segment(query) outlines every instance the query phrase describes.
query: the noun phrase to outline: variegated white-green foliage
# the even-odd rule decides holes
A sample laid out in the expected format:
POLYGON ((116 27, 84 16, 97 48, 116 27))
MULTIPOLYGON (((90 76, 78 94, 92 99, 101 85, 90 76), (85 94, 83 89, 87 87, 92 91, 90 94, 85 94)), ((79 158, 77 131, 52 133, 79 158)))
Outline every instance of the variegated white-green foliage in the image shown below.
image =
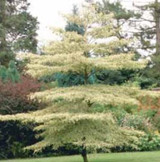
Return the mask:
POLYGON ((137 105, 137 107, 139 103, 138 98, 147 95, 147 96, 156 97, 160 96, 160 92, 153 92, 145 90, 139 90, 141 89, 137 87, 123 86, 116 86, 100 85, 96 84, 98 85, 88 85, 78 86, 63 88, 55 88, 41 92, 35 93, 37 94, 32 95, 33 98, 39 98, 37 99, 46 103, 49 103, 50 110, 54 112, 62 112, 60 111, 66 112, 70 111, 79 113, 80 112, 86 112, 92 108, 87 107, 87 105, 91 105, 95 104, 104 105, 121 106, 122 107, 125 105, 137 105))
POLYGON ((66 88, 56 88, 34 94, 32 97, 36 97, 40 100, 42 100, 48 103, 48 107, 42 110, 26 114, 8 115, 4 116, 0 116, 1 121, 15 120, 19 120, 23 122, 31 122, 40 123, 36 130, 43 130, 43 134, 39 134, 45 138, 42 141, 32 146, 28 147, 28 149, 33 149, 38 151, 45 147, 52 144, 55 149, 67 143, 71 143, 80 146, 84 143, 87 148, 95 148, 93 149, 102 148, 109 148, 115 146, 120 146, 125 144, 133 147, 137 147, 139 139, 144 133, 136 130, 123 127, 119 127, 114 120, 114 118, 109 112, 95 113, 87 110, 91 108, 88 104, 96 103, 103 104, 111 104, 120 105, 125 103, 130 104, 138 104, 136 99, 138 96, 147 95, 158 96, 160 93, 153 92, 152 95, 150 91, 140 90, 139 88, 123 86, 90 85, 83 86, 74 87, 66 88))
POLYGON ((52 144, 54 148, 57 148, 66 144, 67 143, 71 143, 78 146, 82 146, 84 143, 86 148, 94 148, 95 150, 98 148, 110 148, 114 146, 119 146, 129 142, 131 140, 138 141, 138 137, 142 136, 144 134, 143 133, 136 131, 132 132, 126 129, 122 129, 117 127, 114 121, 112 116, 109 114, 74 114, 69 113, 65 114, 61 114, 53 115, 52 119, 37 127, 38 130, 46 130, 41 134, 44 138, 44 140, 29 148, 33 148, 34 150, 38 150, 46 146, 50 146, 52 144))
POLYGON ((115 37, 117 30, 122 30, 113 28, 114 23, 113 21, 112 14, 107 15, 102 13, 97 13, 94 5, 85 7, 79 15, 64 15, 64 16, 68 22, 79 24, 84 27, 85 31, 84 35, 81 35, 76 32, 70 32, 60 29, 54 28, 53 31, 54 34, 58 35, 59 39, 51 42, 45 48, 44 46, 44 51, 45 55, 36 55, 30 54, 23 57, 28 58, 30 63, 27 65, 28 71, 26 72, 35 77, 40 77, 44 75, 48 75, 52 74, 56 72, 66 72, 70 71, 83 74, 87 78, 90 74, 92 70, 107 69, 117 70, 118 69, 140 69, 145 67, 147 62, 143 61, 144 62, 133 61, 134 54, 130 53, 125 53, 121 51, 123 46, 128 44, 131 40, 120 39, 116 38, 117 39, 110 39, 115 37))
POLYGON ((136 147, 137 141, 138 143, 138 138, 143 136, 145 133, 138 131, 132 129, 132 130, 125 128, 121 128, 117 126, 111 114, 107 113, 98 113, 94 114, 80 113, 77 114, 73 113, 50 113, 50 111, 47 112, 43 110, 34 113, 28 114, 24 114, 0 116, 0 121, 18 120, 24 122, 29 122, 27 121, 38 123, 39 127, 36 127, 36 130, 42 130, 44 131, 40 134, 44 139, 40 142, 26 148, 31 149, 36 151, 40 151, 44 147, 52 145, 55 149, 68 143, 74 144, 81 147, 84 143, 87 148, 97 149, 102 148, 104 149, 109 148, 116 146, 120 146, 132 142, 136 145, 132 147, 136 147))
POLYGON ((27 54, 29 55, 23 57, 28 58, 30 62, 27 66, 28 70, 27 69, 27 73, 37 78, 41 77, 45 75, 51 75, 57 72, 64 72, 66 73, 70 71, 81 74, 87 73, 85 74, 89 75, 91 71, 91 70, 96 69, 94 70, 107 69, 111 70, 130 69, 137 70, 145 67, 147 63, 146 61, 141 62, 139 61, 133 61, 132 59, 134 55, 135 54, 124 54, 114 55, 96 58, 87 58, 82 55, 79 53, 76 53, 72 54, 63 54, 61 55, 57 54, 52 56, 52 55, 42 55, 27 54))
POLYGON ((109 148, 115 146, 128 145, 133 147, 137 147, 139 139, 144 133, 136 130, 122 127, 119 127, 114 120, 114 118, 111 114, 107 112, 99 113, 95 113, 87 110, 92 109, 92 106, 88 104, 94 103, 105 104, 112 104, 116 105, 131 104, 138 104, 137 97, 144 95, 150 95, 157 97, 160 93, 141 90, 139 88, 126 86, 117 86, 95 85, 87 85, 83 86, 79 86, 66 88, 56 88, 49 90, 37 93, 31 96, 44 101, 48 104, 48 107, 42 110, 27 114, 10 115, 4 116, 0 116, 0 121, 11 120, 19 120, 23 122, 28 122, 28 121, 37 123, 41 124, 35 130, 43 130, 43 134, 39 134, 45 138, 42 141, 32 146, 28 147, 28 149, 33 149, 38 151, 47 146, 52 145, 55 149, 67 143, 71 143, 80 146, 84 143, 87 148, 95 148, 93 149, 102 148, 109 148))

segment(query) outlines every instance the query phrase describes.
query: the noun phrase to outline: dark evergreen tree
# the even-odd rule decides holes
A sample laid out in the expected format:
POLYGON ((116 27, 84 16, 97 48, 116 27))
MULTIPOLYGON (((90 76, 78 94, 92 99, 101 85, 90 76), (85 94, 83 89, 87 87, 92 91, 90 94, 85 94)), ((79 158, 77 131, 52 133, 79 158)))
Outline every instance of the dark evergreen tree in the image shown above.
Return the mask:
POLYGON ((135 35, 138 39, 140 43, 138 44, 140 45, 139 48, 145 51, 150 54, 160 54, 160 16, 160 2, 157 1, 159 0, 154 0, 154 3, 153 1, 149 3, 145 3, 145 5, 140 5, 134 4, 134 5, 136 8, 137 12, 141 13, 141 18, 137 20, 134 21, 136 26, 135 35))
MULTIPOLYGON (((79 25, 75 23, 71 22, 67 22, 67 26, 66 24, 65 29, 67 31, 74 31, 81 35, 84 35, 85 31, 85 30, 83 25, 79 25)), ((72 11, 73 15, 78 15, 79 14, 78 9, 79 8, 75 5, 73 5, 73 7, 72 11)))
POLYGON ((159 73, 160 65, 160 2, 157 1, 159 0, 155 0, 150 3, 146 3, 145 5, 138 6, 136 3, 135 6, 138 12, 138 10, 142 13, 141 20, 140 18, 136 24, 136 30, 135 35, 136 37, 139 41, 139 47, 137 48, 141 49, 146 52, 146 54, 152 55, 151 56, 151 60, 148 67, 145 69, 143 77, 148 79, 150 79, 152 80, 154 84, 152 85, 156 86, 160 86, 160 71, 159 73))
POLYGON ((7 66, 10 60, 14 59, 14 53, 17 52, 21 51, 28 52, 36 52, 37 46, 37 38, 36 40, 37 33, 36 33, 38 26, 37 18, 34 17, 29 13, 28 8, 30 4, 29 4, 27 0, 0 0, 0 64, 7 66))
MULTIPOLYGON (((128 30, 125 32, 117 32, 117 36, 119 39, 123 38, 128 37, 128 34, 130 34, 136 38, 135 48, 127 47, 125 46, 124 50, 126 48, 130 50, 134 50, 139 54, 140 54, 139 50, 143 51, 147 54, 151 54, 151 61, 146 69, 140 74, 141 76, 140 81, 142 84, 147 84, 147 87, 150 86, 160 86, 160 75, 159 71, 160 67, 160 31, 160 2, 157 1, 159 0, 155 0, 150 3, 144 3, 139 4, 138 2, 134 4, 133 3, 134 8, 132 11, 127 9, 123 7, 121 1, 112 2, 109 0, 102 0, 102 2, 101 3, 97 3, 98 5, 97 9, 105 14, 112 13, 114 14, 115 22, 115 26, 113 27, 118 28, 123 27, 123 25, 128 25, 128 26, 133 28, 135 30, 129 32, 128 30), (148 84, 149 81, 149 85, 148 84)), ((146 87, 146 85, 142 86, 146 87)))

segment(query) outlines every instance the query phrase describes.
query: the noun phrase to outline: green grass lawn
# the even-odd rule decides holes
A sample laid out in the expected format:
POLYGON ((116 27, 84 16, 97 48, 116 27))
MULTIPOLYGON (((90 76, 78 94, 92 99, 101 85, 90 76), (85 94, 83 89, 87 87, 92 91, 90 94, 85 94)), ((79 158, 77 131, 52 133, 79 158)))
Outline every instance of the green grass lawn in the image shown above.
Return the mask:
MULTIPOLYGON (((134 153, 124 153, 106 154, 101 154, 89 155, 89 162, 160 162, 160 152, 156 151, 158 152, 152 152, 134 153)), ((35 159, 31 159, 13 160, 1 160, 0 162, 83 162, 81 156, 70 156, 66 157, 67 156, 63 157, 59 157, 47 158, 35 159)))

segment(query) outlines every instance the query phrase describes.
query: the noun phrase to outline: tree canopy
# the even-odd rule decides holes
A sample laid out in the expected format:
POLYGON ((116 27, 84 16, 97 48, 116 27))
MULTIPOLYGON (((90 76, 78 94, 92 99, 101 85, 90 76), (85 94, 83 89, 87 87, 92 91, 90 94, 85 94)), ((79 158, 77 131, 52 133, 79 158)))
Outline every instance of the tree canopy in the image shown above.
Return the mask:
POLYGON ((28 69, 28 73, 36 77, 40 77, 44 74, 52 74, 56 72, 64 72, 66 73, 70 71, 80 74, 83 74, 87 80, 93 70, 104 69, 140 69, 146 66, 146 62, 138 62, 134 60, 134 54, 128 51, 124 53, 124 52, 120 50, 132 40, 120 39, 115 34, 121 29, 113 28, 114 23, 112 14, 106 14, 96 11, 96 8, 93 4, 84 8, 80 15, 64 15, 68 22, 74 23, 78 25, 83 25, 86 32, 82 35, 75 31, 66 31, 63 29, 53 29, 53 33, 59 36, 59 39, 49 43, 49 45, 44 48, 45 55, 36 55, 24 56, 29 60, 28 69))

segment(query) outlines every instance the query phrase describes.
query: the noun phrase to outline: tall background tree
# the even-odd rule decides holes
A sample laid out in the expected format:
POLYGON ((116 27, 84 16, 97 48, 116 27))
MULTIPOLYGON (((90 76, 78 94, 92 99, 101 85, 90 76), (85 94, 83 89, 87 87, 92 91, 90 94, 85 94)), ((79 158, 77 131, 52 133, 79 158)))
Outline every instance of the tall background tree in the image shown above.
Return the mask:
POLYGON ((19 51, 36 52, 37 46, 37 38, 36 40, 38 25, 37 18, 33 17, 29 12, 28 9, 30 4, 29 4, 27 0, 0 0, 0 64, 3 65, 7 66, 10 60, 14 59, 15 56, 14 53, 19 51))
POLYGON ((159 0, 154 0, 154 1, 142 3, 140 6, 139 3, 134 3, 134 9, 141 14, 141 15, 140 19, 134 21, 135 25, 135 32, 134 30, 135 35, 138 39, 140 43, 139 46, 139 48, 150 54, 156 53, 160 53, 160 42, 159 44, 160 36, 159 21, 160 13, 159 11, 160 7, 160 3, 157 1, 159 0))
MULTIPOLYGON (((124 39, 133 38, 133 34, 129 33, 129 32, 126 28, 126 26, 130 26, 134 24, 133 18, 134 19, 140 18, 141 14, 137 13, 133 10, 130 10, 126 8, 122 5, 122 1, 117 0, 119 1, 102 0, 101 2, 97 2, 97 8, 98 12, 103 12, 101 13, 107 14, 111 13, 115 16, 113 16, 114 20, 114 26, 112 26, 116 29, 120 29, 122 30, 117 30, 116 36, 120 39, 124 39)), ((125 52, 129 50, 135 50, 132 45, 127 44, 121 49, 125 52)))
POLYGON ((124 46, 123 50, 126 51, 126 49, 129 50, 134 50, 137 54, 138 58, 142 57, 146 58, 146 56, 151 58, 147 68, 140 73, 140 77, 138 77, 138 81, 142 88, 146 87, 145 88, 149 87, 160 86, 160 74, 159 76, 160 58, 159 54, 160 52, 160 25, 159 27, 160 21, 160 2, 157 1, 159 0, 154 0, 150 2, 140 1, 135 1, 135 3, 131 4, 133 8, 133 9, 128 10, 130 9, 125 8, 122 4, 123 1, 118 1, 104 0, 100 3, 98 3, 98 10, 103 12, 104 13, 110 13, 110 12, 114 14, 115 23, 114 27, 117 28, 122 28, 122 32, 117 32, 117 37, 122 38, 133 37, 135 41, 134 43, 130 44, 130 46, 124 46))
POLYGON ((145 78, 146 81, 149 82, 155 86, 160 86, 160 77, 159 73, 160 63, 160 2, 157 1, 159 0, 153 0, 155 1, 140 3, 142 4, 136 3, 134 3, 134 8, 136 11, 137 12, 141 14, 141 16, 139 19, 135 19, 134 22, 135 23, 134 36, 136 37, 137 41, 137 48, 143 51, 143 56, 150 56, 151 60, 148 67, 144 70, 142 74, 143 78, 145 78))

